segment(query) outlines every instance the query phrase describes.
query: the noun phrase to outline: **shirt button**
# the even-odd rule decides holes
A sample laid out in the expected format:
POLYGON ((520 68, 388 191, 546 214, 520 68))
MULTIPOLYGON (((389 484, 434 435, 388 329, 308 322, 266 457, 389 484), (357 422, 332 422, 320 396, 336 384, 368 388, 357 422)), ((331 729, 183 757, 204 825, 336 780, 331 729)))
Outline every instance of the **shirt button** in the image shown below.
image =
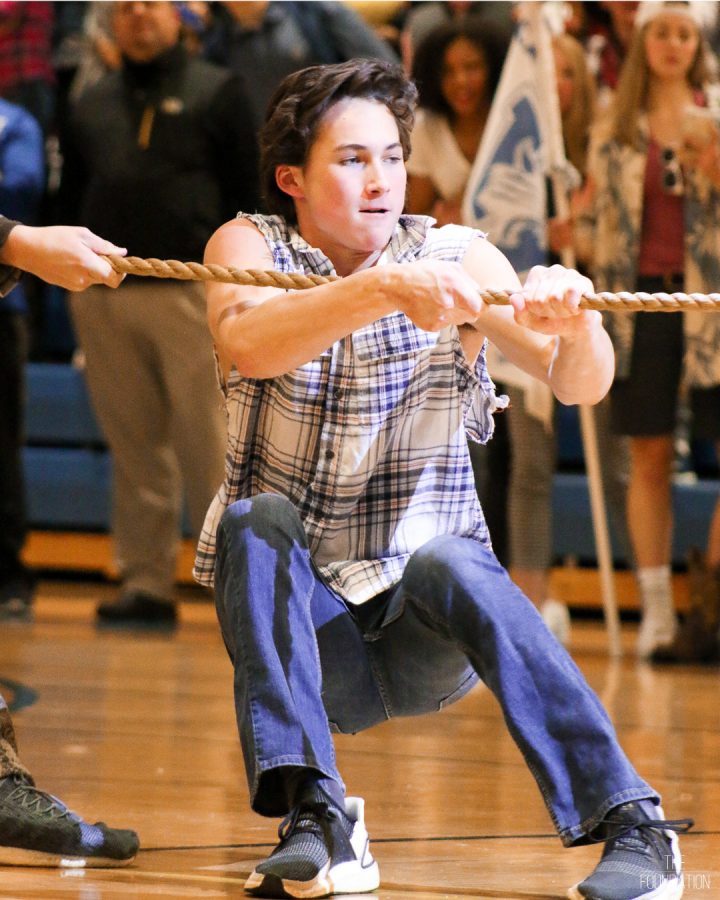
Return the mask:
POLYGON ((343 390, 340 388, 335 388, 333 392, 333 397, 336 399, 340 399, 343 395, 343 390))
POLYGON ((335 455, 334 451, 330 449, 329 449, 325 451, 325 459, 330 460, 334 459, 335 455))

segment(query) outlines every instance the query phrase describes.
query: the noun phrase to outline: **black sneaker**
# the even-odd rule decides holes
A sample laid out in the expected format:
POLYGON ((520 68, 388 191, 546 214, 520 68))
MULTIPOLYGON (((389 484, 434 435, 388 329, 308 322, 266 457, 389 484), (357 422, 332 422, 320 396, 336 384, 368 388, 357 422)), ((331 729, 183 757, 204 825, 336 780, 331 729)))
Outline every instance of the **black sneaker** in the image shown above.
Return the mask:
POLYGON ((677 834, 686 832, 694 825, 691 819, 664 821, 662 807, 654 807, 655 818, 651 818, 645 811, 652 801, 627 802, 611 810, 605 821, 615 835, 606 841, 601 860, 589 878, 570 889, 567 896, 572 900, 676 900, 682 896, 684 886, 683 881, 681 859, 677 834))
POLYGON ((51 795, 36 789, 27 778, 19 775, 12 775, 0 779, 0 865, 65 867, 70 868, 127 866, 135 858, 139 845, 138 837, 134 831, 113 829, 100 822, 93 825, 86 823, 77 815, 69 811, 61 801, 51 795))
POLYGON ((117 627, 153 629, 173 629, 177 624, 177 613, 175 605, 169 600, 139 591, 123 593, 119 599, 100 604, 96 611, 98 624, 117 627))
POLYGON ((26 622, 32 621, 32 602, 35 591, 35 579, 27 572, 23 571, 3 579, 0 583, 0 621, 7 621, 11 620, 26 622))
POLYGON ((286 817, 279 829, 280 843, 270 856, 256 867, 245 884, 245 890, 255 896, 270 898, 318 898, 337 894, 370 892, 379 886, 379 869, 370 852, 368 835, 364 823, 364 799, 347 797, 344 812, 330 802, 303 802, 286 817))

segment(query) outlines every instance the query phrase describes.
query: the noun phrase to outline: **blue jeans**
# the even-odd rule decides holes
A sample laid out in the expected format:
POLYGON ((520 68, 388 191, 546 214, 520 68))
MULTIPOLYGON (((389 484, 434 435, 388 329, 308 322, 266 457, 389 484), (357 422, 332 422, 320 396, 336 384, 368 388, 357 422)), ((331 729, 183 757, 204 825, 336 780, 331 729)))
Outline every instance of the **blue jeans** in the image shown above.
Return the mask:
POLYGON ((582 844, 611 808, 629 800, 658 797, 656 793, 639 777, 618 744, 614 729, 599 701, 566 651, 550 634, 532 604, 513 583, 492 552, 473 540, 451 536, 433 539, 412 556, 398 586, 366 609, 353 610, 322 581, 311 559, 302 523, 294 507, 283 497, 267 494, 236 502, 227 509, 219 525, 216 570, 216 606, 226 646, 233 662, 236 713, 253 808, 264 815, 284 815, 289 804, 280 774, 307 766, 343 784, 336 765, 331 731, 354 733, 394 716, 415 715, 439 709, 461 697, 481 678, 499 701, 508 727, 535 779, 564 845, 582 844))

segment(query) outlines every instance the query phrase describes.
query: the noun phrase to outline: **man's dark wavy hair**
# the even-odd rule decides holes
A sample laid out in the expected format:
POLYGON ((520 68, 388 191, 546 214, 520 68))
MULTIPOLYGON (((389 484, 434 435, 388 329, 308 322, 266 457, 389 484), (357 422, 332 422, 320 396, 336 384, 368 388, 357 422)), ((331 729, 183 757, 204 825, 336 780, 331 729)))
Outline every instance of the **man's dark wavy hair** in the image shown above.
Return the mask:
POLYGON ((264 125, 260 132, 260 179, 267 212, 282 215, 289 223, 297 221, 293 199, 277 186, 275 172, 278 165, 304 166, 323 117, 334 104, 346 98, 356 98, 374 100, 384 104, 396 120, 404 159, 410 155, 410 138, 413 125, 417 91, 400 66, 380 60, 355 59, 344 63, 308 67, 293 73, 284 79, 270 100, 264 125))

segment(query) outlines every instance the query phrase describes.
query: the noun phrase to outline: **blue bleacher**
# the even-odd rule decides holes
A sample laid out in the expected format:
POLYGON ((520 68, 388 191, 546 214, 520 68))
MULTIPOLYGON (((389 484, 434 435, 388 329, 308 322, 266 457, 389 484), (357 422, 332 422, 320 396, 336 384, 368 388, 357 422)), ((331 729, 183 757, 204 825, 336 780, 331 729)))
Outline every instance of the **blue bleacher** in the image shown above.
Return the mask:
MULTIPOLYGON (((30 525, 34 528, 94 531, 108 531, 110 518, 111 459, 91 408, 82 371, 68 364, 31 363, 27 366, 26 445, 24 452, 30 525)), ((587 482, 582 469, 582 444, 576 408, 562 407, 558 422, 560 470, 555 477, 553 493, 554 525, 554 551, 557 559, 572 558, 591 565, 595 560, 595 550, 587 482)), ((691 546, 704 547, 708 528, 720 482, 714 479, 701 479, 693 484, 677 484, 674 488, 676 522, 672 562, 682 565, 691 546)), ((621 550, 614 545, 615 562, 626 563, 621 550)))
POLYGON ((48 363, 30 363, 26 370, 26 445, 24 449, 24 463, 27 486, 29 520, 32 528, 46 528, 105 531, 109 526, 111 463, 110 456, 90 405, 83 373, 71 365, 48 363))

